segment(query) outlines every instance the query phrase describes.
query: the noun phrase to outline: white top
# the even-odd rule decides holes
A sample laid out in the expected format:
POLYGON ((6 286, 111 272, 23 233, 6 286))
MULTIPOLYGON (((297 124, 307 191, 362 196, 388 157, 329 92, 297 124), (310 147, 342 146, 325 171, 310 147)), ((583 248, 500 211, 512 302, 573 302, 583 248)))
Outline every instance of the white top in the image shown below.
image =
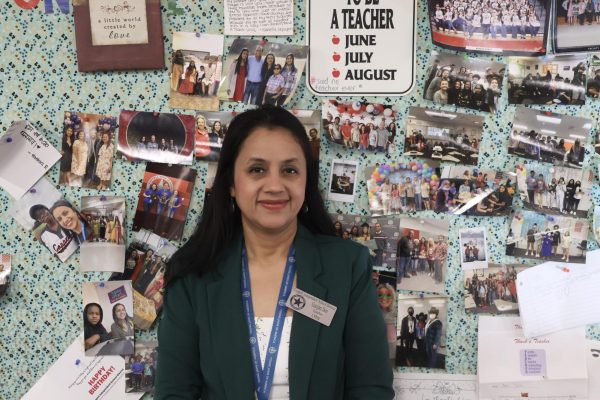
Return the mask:
MULTIPOLYGON (((286 316, 282 331, 280 344, 276 362, 271 392, 269 398, 271 400, 289 400, 290 396, 289 391, 289 377, 288 366, 289 348, 292 320, 292 316, 286 316)), ((255 322, 259 347, 260 351, 261 365, 264 366, 264 362, 270 337, 274 319, 273 317, 255 317, 255 322)))

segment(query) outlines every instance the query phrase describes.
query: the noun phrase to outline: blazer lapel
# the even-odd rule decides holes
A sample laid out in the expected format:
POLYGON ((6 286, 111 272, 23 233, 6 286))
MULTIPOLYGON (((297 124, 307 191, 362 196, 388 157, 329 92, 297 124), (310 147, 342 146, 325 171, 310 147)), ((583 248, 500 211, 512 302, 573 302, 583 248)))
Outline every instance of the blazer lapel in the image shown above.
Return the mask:
MULTIPOLYGON (((291 333, 289 355, 289 370, 290 398, 295 399, 307 399, 309 383, 316 351, 321 324, 299 313, 294 313, 291 333)), ((297 282, 298 288, 320 299, 326 299, 327 290, 315 280, 322 273, 322 267, 317 246, 315 244, 315 237, 303 226, 299 224, 295 244, 296 248, 297 282)))
POLYGON ((207 283, 207 288, 210 335, 214 344, 213 348, 226 398, 233 400, 254 398, 254 386, 251 363, 251 355, 247 327, 244 319, 241 296, 241 236, 240 236, 218 267, 218 271, 212 280, 207 283))

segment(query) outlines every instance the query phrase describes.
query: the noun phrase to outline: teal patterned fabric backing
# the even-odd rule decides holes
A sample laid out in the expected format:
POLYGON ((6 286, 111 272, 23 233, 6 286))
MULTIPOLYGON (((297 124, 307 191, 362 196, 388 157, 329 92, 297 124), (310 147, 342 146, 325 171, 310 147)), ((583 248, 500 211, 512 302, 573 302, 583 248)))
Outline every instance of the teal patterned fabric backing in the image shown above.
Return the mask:
MULTIPOLYGON (((22 10, 11 0, 0 4, 0 132, 4 134, 13 120, 29 119, 58 148, 60 143, 62 112, 67 110, 116 115, 123 109, 172 112, 168 105, 169 70, 81 74, 77 71, 73 16, 60 13, 55 4, 55 14, 45 14, 43 0, 34 10, 22 10)), ((7 210, 13 200, 0 189, 0 253, 13 254, 12 283, 6 296, 0 300, 0 399, 20 398, 46 371, 81 331, 82 302, 81 283, 108 279, 108 273, 83 273, 79 271, 79 256, 75 255, 63 264, 58 261, 8 216, 7 210)), ((464 312, 462 273, 459 260, 458 229, 465 227, 486 226, 492 262, 512 261, 530 263, 526 260, 507 259, 503 256, 509 223, 508 218, 477 218, 438 216, 431 213, 429 217, 450 219, 450 252, 445 290, 449 298, 446 366, 449 373, 475 374, 477 370, 477 317, 464 312)), ((180 12, 171 12, 163 0, 164 57, 169 59, 173 31, 190 31, 223 33, 223 5, 221 0, 177 1, 180 12)), ((518 161, 507 154, 509 126, 515 110, 503 95, 497 116, 486 115, 479 167, 512 170, 518 161)), ((417 39, 417 85, 410 95, 401 98, 383 97, 366 99, 397 105, 400 116, 398 123, 402 130, 398 144, 403 143, 405 118, 409 107, 415 105, 440 108, 422 99, 424 76, 432 46, 426 15, 426 1, 419 1, 417 39)), ((111 194, 127 196, 127 227, 129 242, 133 236, 130 229, 145 164, 116 160, 114 168, 111 194)), ((363 171, 366 166, 399 159, 403 146, 399 145, 395 155, 367 155, 322 141, 320 168, 323 188, 327 185, 331 160, 341 158, 358 160, 363 171)), ((185 239, 191 234, 200 215, 207 168, 205 163, 194 162, 198 175, 185 231, 185 239)), ((366 180, 359 183, 355 204, 328 202, 329 211, 368 215, 366 180)), ((295 35, 291 37, 273 37, 268 40, 301 44, 306 41, 305 0, 295 0, 295 35)), ((538 107, 566 114, 590 117, 598 121, 600 102, 589 99, 586 107, 538 107)), ((288 108, 319 109, 322 99, 313 96, 302 83, 288 108)), ((600 198, 597 166, 599 159, 588 140, 586 168, 594 173, 594 197, 597 205, 600 198)), ((81 195, 98 194, 94 190, 60 187, 65 197, 79 206, 81 195)), ((145 340, 155 339, 156 330, 135 333, 138 339, 145 340)), ((243 106, 233 103, 221 103, 221 111, 242 110, 243 106)), ((57 185, 59 172, 57 163, 46 176, 57 185)), ((600 339, 600 325, 588 328, 588 337, 600 339)), ((226 52, 234 37, 225 37, 226 52)), ((506 61, 501 58, 481 55, 477 57, 506 61)), ((590 235, 590 248, 597 246, 590 235)), ((454 106, 445 106, 452 112, 454 106)))

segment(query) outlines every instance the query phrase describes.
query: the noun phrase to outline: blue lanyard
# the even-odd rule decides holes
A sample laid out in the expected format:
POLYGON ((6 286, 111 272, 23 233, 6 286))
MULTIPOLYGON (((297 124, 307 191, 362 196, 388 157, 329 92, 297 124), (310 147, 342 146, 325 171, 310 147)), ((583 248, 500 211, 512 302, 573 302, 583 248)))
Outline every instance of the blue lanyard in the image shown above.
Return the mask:
POLYGON ((261 364, 260 353, 257 337, 250 284, 247 251, 244 243, 242 250, 242 273, 241 284, 243 307, 249 334, 253 367, 253 376, 258 400, 268 400, 272 385, 275 368, 285 317, 287 310, 286 303, 291 291, 296 268, 295 261, 295 248, 293 243, 290 247, 285 269, 280 289, 274 320, 266 355, 264 369, 261 364))

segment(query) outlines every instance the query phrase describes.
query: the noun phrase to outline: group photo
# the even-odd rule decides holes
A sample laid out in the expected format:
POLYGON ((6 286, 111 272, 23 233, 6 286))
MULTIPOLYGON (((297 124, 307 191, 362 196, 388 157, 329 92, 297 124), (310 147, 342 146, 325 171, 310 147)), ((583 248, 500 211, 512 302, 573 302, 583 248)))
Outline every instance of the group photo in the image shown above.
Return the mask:
MULTIPOLYGON (((11 267, 11 255, 5 254, 0 254, 0 297, 6 294, 8 287, 10 283, 11 267)), ((395 332, 394 335, 395 337, 395 332)))
POLYGON ((168 113, 144 112, 122 110, 120 114, 117 147, 118 154, 128 161, 138 161, 142 160, 168 164, 176 164, 191 165, 193 160, 196 119, 192 116, 168 113))
POLYGON ((312 157, 318 167, 320 155, 321 131, 321 110, 306 110, 294 109, 289 111, 300 120, 305 129, 309 142, 312 157))
POLYGON ((433 195, 435 213, 448 213, 456 215, 479 216, 504 216, 510 213, 515 191, 515 179, 512 173, 489 170, 466 166, 451 166, 442 168, 440 185, 433 195))
POLYGON ((101 190, 110 188, 115 147, 114 143, 117 124, 117 117, 68 111, 64 113, 60 151, 62 156, 60 162, 59 185, 89 188, 101 190))
POLYGON ((532 162, 517 168, 517 181, 521 200, 525 209, 551 214, 559 215, 563 214, 579 218, 587 218, 589 209, 593 206, 591 201, 593 172, 578 169, 554 166, 536 162, 532 162))
POLYGON ((506 314, 519 314, 517 290, 516 285, 517 274, 530 266, 522 264, 500 264, 490 263, 487 268, 483 269, 464 270, 464 292, 465 309, 468 313, 479 314, 491 314, 495 315, 506 314))
POLYGON ((516 104, 529 105, 533 104, 544 105, 585 105, 586 95, 587 54, 559 56, 548 56, 543 58, 523 57, 510 57, 508 61, 508 99, 510 104, 516 104))
POLYGON ((600 45, 600 3, 595 0, 563 0, 556 3, 554 17, 554 48, 556 52, 592 51, 597 50, 600 45))
POLYGON ((434 209, 435 194, 439 185, 439 177, 441 173, 438 161, 411 161, 406 163, 381 164, 366 168, 369 208, 373 216, 388 215, 430 210, 434 209))
POLYGON ((221 149, 229 124, 235 115, 233 112, 201 112, 196 115, 195 148, 196 159, 203 161, 214 162, 218 162, 221 149))
POLYGON ((148 163, 138 197, 136 211, 133 221, 133 231, 145 229, 169 240, 181 240, 197 171, 188 167, 153 163, 148 163))
POLYGON ((476 228, 463 228, 459 229, 459 239, 461 266, 463 270, 488 268, 488 257, 486 227, 478 227, 476 228))
POLYGON ((169 104, 171 108, 190 109, 212 111, 218 111, 219 103, 217 92, 222 78, 224 36, 203 33, 189 32, 173 32, 173 41, 171 59, 171 71, 169 104))
POLYGON ((398 298, 398 308, 396 362, 396 366, 429 368, 436 369, 445 369, 447 352, 446 345, 448 298, 444 296, 424 295, 408 295, 400 294, 398 298))
POLYGON ((401 217, 400 222, 400 236, 397 241, 396 260, 396 267, 399 289, 419 291, 443 294, 445 278, 447 274, 448 242, 449 221, 445 219, 417 218, 409 218, 401 217))
POLYGON ((125 393, 136 392, 144 392, 153 394, 156 374, 158 355, 158 341, 146 341, 136 340, 133 355, 125 357, 125 393))
POLYGON ((356 188, 355 185, 357 178, 358 161, 349 160, 333 160, 331 165, 330 184, 327 198, 330 200, 346 202, 353 202, 356 188))
POLYGON ((126 208, 125 197, 119 196, 81 196, 81 214, 91 229, 81 245, 80 266, 81 270, 95 271, 104 270, 115 271, 123 266, 125 255, 125 212, 126 208))
POLYGON ((495 113, 502 93, 502 87, 505 70, 505 64, 497 62, 474 58, 469 58, 454 54, 432 51, 426 71, 423 93, 424 99, 439 104, 446 104, 464 108, 495 113))
POLYGON ((387 154, 395 149, 395 139, 398 133, 396 120, 397 116, 395 106, 376 103, 369 103, 362 101, 342 103, 336 100, 323 100, 322 105, 322 133, 329 141, 343 146, 348 149, 355 149, 366 152, 379 152, 387 154))
POLYGON ((406 124, 404 150, 403 156, 409 156, 444 162, 453 162, 459 164, 477 165, 479 158, 479 150, 482 136, 484 117, 459 113, 452 113, 418 107, 410 107, 406 124))
POLYGON ((219 86, 218 95, 220 100, 227 101, 241 102, 245 104, 258 106, 266 104, 280 106, 287 105, 296 91, 306 64, 308 50, 308 46, 271 42, 263 40, 236 38, 231 45, 223 66, 223 80, 219 86))
POLYGON ((539 214, 533 211, 521 210, 514 216, 510 225, 506 249, 506 255, 532 259, 540 261, 554 261, 572 263, 585 263, 588 241, 589 223, 587 219, 578 219, 562 216, 539 214))
POLYGON ((544 46, 548 31, 548 16, 550 12, 551 0, 510 0, 493 2, 485 0, 466 1, 428 0, 429 18, 433 43, 440 46, 458 50, 463 50, 496 53, 543 55, 545 51, 544 46))
POLYGON ((575 168, 582 168, 585 156, 585 146, 588 141, 593 124, 591 119, 537 110, 526 107, 517 107, 513 121, 508 146, 508 153, 520 157, 560 166, 575 168))
POLYGON ((133 294, 130 281, 109 281, 105 282, 83 282, 82 286, 84 307, 83 312, 83 322, 85 356, 125 355, 130 355, 134 353, 134 333, 135 325, 133 319, 133 294))

